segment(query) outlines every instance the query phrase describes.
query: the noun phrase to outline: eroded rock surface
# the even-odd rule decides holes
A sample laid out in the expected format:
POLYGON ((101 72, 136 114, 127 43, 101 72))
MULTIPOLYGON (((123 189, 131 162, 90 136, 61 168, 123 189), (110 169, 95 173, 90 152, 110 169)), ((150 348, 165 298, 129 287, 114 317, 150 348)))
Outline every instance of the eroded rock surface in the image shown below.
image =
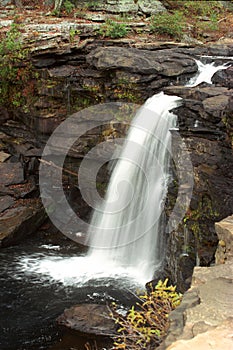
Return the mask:
POLYGON ((199 334, 191 340, 180 340, 176 342, 167 348, 167 350, 223 350, 221 349, 227 350, 231 350, 233 347, 232 332, 233 324, 232 319, 229 319, 213 330, 209 330, 204 333, 199 334))
POLYGON ((177 76, 186 73, 192 73, 197 71, 197 66, 195 61, 191 58, 185 55, 177 53, 172 50, 155 51, 141 50, 133 48, 107 47, 109 48, 98 48, 92 52, 87 57, 87 63, 88 63, 94 66, 98 69, 106 70, 113 69, 122 69, 133 73, 146 74, 153 74, 158 73, 165 76, 177 76))
POLYGON ((212 349, 219 350, 224 348, 229 350, 233 348, 232 322, 233 318, 233 266, 232 251, 233 215, 215 224, 219 240, 220 247, 224 242, 228 252, 222 260, 222 251, 219 258, 219 252, 216 255, 218 265, 210 267, 195 267, 193 275, 191 288, 185 293, 181 305, 174 311, 170 315, 171 324, 169 333, 165 341, 159 349, 175 350, 192 349, 196 350, 203 349, 212 349))
MULTIPOLYGON (((182 105, 174 110, 178 117, 179 132, 182 136, 185 146, 189 152, 192 165, 194 185, 189 210, 184 219, 186 228, 182 227, 178 228, 178 232, 172 232, 168 239, 167 273, 172 271, 172 280, 183 292, 189 287, 192 268, 196 265, 208 266, 214 262, 214 256, 218 240, 215 230, 214 223, 229 215, 233 212, 233 179, 232 126, 232 92, 229 88, 202 84, 197 87, 172 86, 164 88, 165 93, 182 97, 182 105), (186 235, 186 243, 185 245, 184 231, 186 235)), ((173 144, 176 153, 178 149, 174 139, 173 144)), ((178 159, 182 160, 182 155, 178 153, 178 159)), ((171 192, 172 197, 173 185, 171 192)))
POLYGON ((0 214, 0 247, 3 247, 19 243, 22 239, 35 232, 45 219, 45 213, 41 203, 38 202, 38 200, 26 200, 18 202, 18 206, 10 208, 0 214))
POLYGON ((233 216, 230 216, 220 222, 216 223, 215 226, 218 237, 219 240, 217 249, 215 254, 216 264, 223 264, 233 260, 233 216))
POLYGON ((18 244, 22 239, 35 232, 45 219, 45 212, 39 199, 38 200, 37 175, 39 162, 38 158, 41 154, 42 150, 37 147, 36 140, 30 140, 32 137, 31 132, 22 125, 15 122, 1 125, 0 140, 0 153, 7 156, 1 157, 0 168, 0 247, 5 247, 11 245, 18 244))
POLYGON ((58 318, 58 324, 62 325, 75 330, 85 333, 105 336, 110 335, 114 335, 116 332, 116 325, 114 321, 110 316, 110 312, 109 308, 105 305, 93 304, 80 304, 82 305, 77 305, 65 310, 63 314, 58 318))

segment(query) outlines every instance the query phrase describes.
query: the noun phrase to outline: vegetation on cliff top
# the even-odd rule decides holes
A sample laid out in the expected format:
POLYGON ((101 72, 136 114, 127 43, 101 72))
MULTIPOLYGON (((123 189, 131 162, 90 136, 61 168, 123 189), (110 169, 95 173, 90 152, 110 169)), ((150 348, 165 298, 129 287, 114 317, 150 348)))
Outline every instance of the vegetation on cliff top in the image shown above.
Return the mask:
POLYGON ((10 110, 16 108, 22 107, 26 108, 26 103, 27 99, 32 97, 34 92, 34 80, 36 77, 29 59, 29 52, 23 47, 23 43, 21 37, 20 26, 14 22, 5 34, 0 36, 0 104, 10 110))
MULTIPOLYGON (((209 1, 189 0, 191 1, 179 0, 166 0, 161 1, 168 10, 165 12, 160 12, 148 18, 140 17, 148 23, 149 23, 150 33, 151 34, 159 39, 171 38, 177 40, 181 40, 184 38, 184 34, 204 42, 210 38, 213 40, 217 39, 225 35, 231 34, 233 19, 231 11, 223 6, 222 2, 213 0, 209 1)), ((116 38, 123 37, 130 35, 130 32, 127 27, 127 20, 129 24, 131 20, 135 21, 135 16, 129 13, 124 13, 116 20, 116 18, 107 20, 100 28, 99 33, 102 33, 104 37, 116 38), (123 21, 125 23, 118 23, 123 21)), ((85 10, 79 11, 79 2, 76 1, 64 0, 59 12, 60 16, 67 16, 81 17, 85 18, 85 12, 92 11, 96 8, 97 5, 93 6, 93 2, 85 2, 85 10)), ((135 35, 132 29, 131 35, 135 35)))
MULTIPOLYGON (((57 16, 90 22, 93 14, 93 12, 104 19, 104 23, 98 24, 96 34, 106 38, 113 38, 128 37, 143 34, 158 40, 166 40, 171 38, 174 40, 187 40, 187 37, 196 39, 203 42, 214 41, 224 37, 232 38, 233 34, 233 16, 232 12, 233 6, 233 0, 225 2, 213 0, 209 1, 205 0, 161 0, 160 2, 165 6, 166 10, 150 16, 142 12, 135 13, 119 10, 119 12, 110 12, 102 10, 104 2, 102 1, 54 0, 54 4, 51 9, 47 14, 53 15, 55 23, 57 16), (145 22, 145 28, 135 29, 132 25, 132 21, 145 22)), ((35 7, 32 0, 27 0, 27 2, 35 11, 46 10, 39 7, 46 2, 42 1, 35 7)), ((24 8, 20 7, 18 11, 25 14, 24 8)), ((52 19, 45 16, 44 21, 52 19)), ((134 0, 134 4, 139 2, 134 0)))

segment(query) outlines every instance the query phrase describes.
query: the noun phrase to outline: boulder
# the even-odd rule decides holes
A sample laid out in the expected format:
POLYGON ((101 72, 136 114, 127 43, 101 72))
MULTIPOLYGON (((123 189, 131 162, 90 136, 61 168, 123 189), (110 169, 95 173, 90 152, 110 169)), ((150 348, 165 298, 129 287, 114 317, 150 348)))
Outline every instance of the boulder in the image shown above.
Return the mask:
POLYGON ((116 325, 114 321, 110 316, 110 312, 109 308, 105 305, 93 304, 82 304, 76 305, 68 309, 66 309, 62 315, 58 317, 57 321, 59 325, 65 326, 71 329, 84 333, 98 335, 107 336, 111 336, 116 334, 116 325))
POLYGON ((197 66, 195 60, 186 55, 180 54, 171 49, 169 50, 157 51, 141 50, 134 48, 112 47, 104 48, 100 47, 90 52, 86 57, 87 63, 99 70, 109 70, 120 69, 134 73, 145 74, 153 74, 158 73, 163 76, 172 77, 187 73, 192 73, 197 71, 197 66))
POLYGON ((138 6, 142 13, 148 15, 154 15, 157 13, 166 11, 166 9, 161 2, 162 1, 156 1, 158 0, 153 1, 147 0, 138 0, 138 6))
POLYGON ((138 6, 134 0, 117 0, 119 1, 113 0, 108 0, 104 6, 104 8, 107 12, 112 13, 137 13, 138 11, 138 6))
POLYGON ((233 65, 227 69, 223 70, 220 70, 215 73, 212 79, 213 84, 220 86, 224 86, 229 88, 232 89, 233 87, 233 65))
MULTIPOLYGON (((0 214, 0 247, 5 247, 11 245, 17 244, 23 239, 36 231, 45 219, 45 212, 39 200, 35 199, 20 200, 16 202, 14 207, 9 208, 0 214)), ((6 204, 6 198, 5 201, 6 204)))
POLYGON ((223 95, 220 95, 212 97, 206 99, 203 101, 203 105, 204 111, 212 117, 216 118, 217 121, 220 121, 222 116, 224 115, 223 111, 225 110, 228 105, 229 101, 229 96, 223 95))
MULTIPOLYGON (((142 13, 148 15, 152 15, 162 11, 166 11, 166 9, 163 5, 161 1, 155 0, 152 2, 148 0, 109 0, 105 1, 103 0, 95 1, 93 5, 89 5, 89 9, 96 12, 102 11, 108 14, 128 14, 126 15, 132 14, 136 15, 142 13)), ((86 6, 86 0, 80 0, 78 4, 80 6, 86 6)))

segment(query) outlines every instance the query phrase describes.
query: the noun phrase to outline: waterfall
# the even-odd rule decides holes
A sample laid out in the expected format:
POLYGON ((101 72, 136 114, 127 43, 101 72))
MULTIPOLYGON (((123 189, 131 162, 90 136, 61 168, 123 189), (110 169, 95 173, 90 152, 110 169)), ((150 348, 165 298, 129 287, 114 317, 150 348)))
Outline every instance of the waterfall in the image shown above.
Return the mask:
POLYGON ((90 226, 89 237, 89 250, 88 255, 91 260, 101 263, 102 267, 108 266, 122 268, 126 270, 136 269, 146 281, 151 279, 155 270, 159 269, 164 251, 163 246, 163 209, 169 181, 169 167, 171 155, 171 131, 176 125, 176 116, 168 111, 178 106, 180 98, 175 96, 167 96, 162 92, 148 99, 140 109, 133 121, 118 161, 111 176, 104 203, 101 207, 94 211, 90 226))
POLYGON ((203 82, 205 82, 209 84, 213 84, 211 80, 214 74, 219 70, 221 70, 229 68, 229 63, 224 63, 223 65, 215 66, 215 62, 210 62, 212 63, 205 64, 198 60, 196 60, 196 62, 198 66, 198 71, 194 77, 192 77, 186 85, 188 87, 194 87, 198 85, 203 82))
MULTIPOLYGON (((27 274, 39 274, 46 284, 52 280, 58 281, 64 285, 95 286, 104 281, 105 286, 114 277, 114 285, 117 278, 121 286, 134 283, 143 285, 153 278, 154 272, 160 270, 165 251, 164 242, 164 234, 165 230, 163 209, 168 186, 170 180, 169 167, 171 159, 171 130, 176 129, 176 116, 170 111, 180 105, 182 98, 174 96, 167 96, 162 92, 149 98, 139 110, 132 122, 129 132, 117 161, 114 165, 106 195, 100 207, 94 211, 90 225, 87 241, 89 248, 87 255, 73 256, 62 256, 55 245, 56 249, 54 255, 41 256, 41 253, 22 256, 18 265, 20 272, 27 274)), ((203 79, 211 82, 211 77, 217 70, 229 68, 225 65, 214 67, 213 63, 205 65, 200 63, 198 75, 203 76, 192 82, 192 86, 199 84, 203 79)), ((187 170, 187 165, 184 160, 187 154, 183 153, 181 168, 187 170)), ((194 126, 198 127, 200 121, 196 120, 194 126)), ((184 191, 180 185, 181 197, 184 191)), ((177 210, 178 214, 180 209, 178 204, 177 210)), ((171 219, 176 221, 176 215, 171 219)))

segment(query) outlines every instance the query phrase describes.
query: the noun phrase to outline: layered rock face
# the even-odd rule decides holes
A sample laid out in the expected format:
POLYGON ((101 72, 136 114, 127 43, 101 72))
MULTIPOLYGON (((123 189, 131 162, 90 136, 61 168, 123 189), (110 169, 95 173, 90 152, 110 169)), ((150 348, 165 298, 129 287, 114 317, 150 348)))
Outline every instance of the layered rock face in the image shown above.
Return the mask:
POLYGON ((11 121, 7 121, 1 125, 0 140, 0 247, 16 244, 26 237, 30 234, 34 233, 43 222, 46 217, 42 204, 39 198, 39 193, 37 183, 37 176, 39 163, 38 159, 42 153, 42 149, 37 141, 33 137, 29 130, 28 131, 19 123, 11 121))
MULTIPOLYGON (((169 249, 168 264, 168 271, 173 271, 173 275, 172 280, 184 291, 190 282, 190 268, 195 265, 208 266, 214 261, 214 254, 217 242, 217 239, 214 227, 214 222, 229 215, 233 212, 232 189, 232 174, 233 168, 232 145, 232 116, 231 112, 232 96, 232 90, 224 87, 210 86, 199 86, 194 88, 178 87, 171 87, 165 88, 165 92, 169 94, 176 94, 184 98, 183 105, 176 110, 178 117, 180 132, 187 148, 190 153, 193 169, 194 184, 192 197, 189 210, 186 214, 181 225, 176 232, 172 232, 168 240, 169 249)), ((174 188, 171 188, 171 205, 174 188)))
POLYGON ((209 267, 195 267, 191 287, 185 294, 181 305, 174 311, 170 315, 171 324, 169 333, 164 343, 159 349, 179 350, 186 349, 213 349, 219 350, 223 348, 229 350, 233 347, 232 328, 232 320, 233 314, 232 310, 233 300, 232 278, 233 272, 232 245, 233 239, 233 216, 229 216, 215 225, 219 243, 216 253, 216 265, 209 267))

